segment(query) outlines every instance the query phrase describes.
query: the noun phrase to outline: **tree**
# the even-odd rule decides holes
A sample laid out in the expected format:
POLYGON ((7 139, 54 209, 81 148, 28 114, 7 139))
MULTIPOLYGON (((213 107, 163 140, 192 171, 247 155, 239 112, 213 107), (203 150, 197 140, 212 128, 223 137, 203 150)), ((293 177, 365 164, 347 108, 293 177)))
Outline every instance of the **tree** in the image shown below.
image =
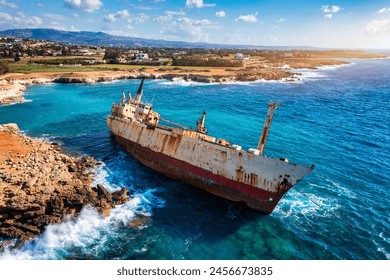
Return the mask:
POLYGON ((106 49, 105 52, 104 58, 102 59, 113 60, 114 60, 118 57, 120 57, 121 53, 119 50, 113 49, 106 49))
POLYGON ((21 60, 21 59, 18 53, 15 55, 14 62, 17 62, 21 60))
POLYGON ((9 66, 7 61, 1 60, 0 61, 0 74, 5 74, 9 72, 9 66))

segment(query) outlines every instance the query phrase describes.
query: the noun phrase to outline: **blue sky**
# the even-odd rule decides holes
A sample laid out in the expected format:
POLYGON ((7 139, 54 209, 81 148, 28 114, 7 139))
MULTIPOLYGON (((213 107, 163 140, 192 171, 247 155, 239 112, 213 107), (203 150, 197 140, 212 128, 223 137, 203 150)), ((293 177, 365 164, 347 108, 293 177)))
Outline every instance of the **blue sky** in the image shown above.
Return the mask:
POLYGON ((390 48, 390 0, 365 1, 359 0, 320 0, 304 1, 270 0, 266 1, 242 0, 109 0, 0 0, 0 30, 19 28, 50 28, 74 31, 101 31, 115 35, 132 36, 144 38, 217 43, 265 45, 303 46, 350 48, 390 48))

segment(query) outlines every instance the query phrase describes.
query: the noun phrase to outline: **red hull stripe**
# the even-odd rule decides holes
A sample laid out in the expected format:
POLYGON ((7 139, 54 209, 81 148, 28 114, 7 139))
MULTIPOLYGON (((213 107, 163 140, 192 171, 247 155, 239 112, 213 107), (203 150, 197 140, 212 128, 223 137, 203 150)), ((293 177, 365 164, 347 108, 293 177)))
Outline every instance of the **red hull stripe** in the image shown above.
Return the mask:
POLYGON ((203 169, 192 165, 188 163, 149 149, 124 138, 116 135, 117 142, 131 155, 145 165, 168 177, 182 181, 195 186, 222 197, 235 201, 240 201, 244 202, 249 206, 265 213, 270 213, 274 208, 282 196, 277 193, 273 193, 218 175, 212 173, 203 169))

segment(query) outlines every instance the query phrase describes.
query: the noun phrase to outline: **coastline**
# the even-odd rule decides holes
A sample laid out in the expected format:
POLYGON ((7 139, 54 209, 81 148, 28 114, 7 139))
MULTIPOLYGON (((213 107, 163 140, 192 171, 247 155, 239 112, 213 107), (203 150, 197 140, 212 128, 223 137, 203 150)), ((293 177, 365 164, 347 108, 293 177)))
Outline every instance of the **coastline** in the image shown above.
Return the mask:
POLYGON ((111 209, 117 205, 126 203, 129 199, 126 188, 110 193, 101 185, 91 186, 93 179, 93 168, 100 163, 86 155, 80 158, 72 157, 62 153, 57 143, 49 143, 36 139, 31 138, 19 133, 19 127, 15 124, 0 125, 0 248, 10 240, 17 239, 17 243, 23 242, 38 235, 44 231, 47 225, 58 223, 64 220, 73 218, 79 215, 83 207, 89 205, 93 207, 104 216, 108 216, 111 209))
MULTIPOLYGON (((134 69, 112 70, 108 70, 84 72, 46 72, 24 73, 9 73, 0 75, 0 106, 24 101, 23 95, 27 86, 31 85, 53 83, 81 83, 92 84, 102 82, 108 82, 116 80, 135 79, 165 79, 173 81, 180 80, 191 82, 210 83, 225 83, 242 82, 265 81, 273 81, 294 82, 299 81, 302 74, 300 71, 310 69, 315 71, 331 67, 337 67, 351 64, 350 62, 324 56, 323 57, 291 59, 287 57, 278 57, 270 60, 254 59, 242 67, 233 68, 217 67, 159 67, 134 69)), ((367 54, 367 56, 348 56, 345 58, 372 59, 386 58, 382 54, 375 55, 371 54, 367 54)))
POLYGON ((52 83, 81 83, 92 84, 102 82, 108 82, 117 80, 134 79, 164 79, 171 80, 180 79, 186 81, 192 81, 204 83, 226 83, 238 81, 240 82, 244 81, 269 80, 293 79, 296 73, 287 72, 278 70, 272 71, 264 71, 250 75, 246 73, 235 75, 232 73, 220 73, 226 70, 204 72, 202 70, 190 71, 176 71, 172 70, 165 73, 158 73, 158 70, 147 70, 143 72, 123 71, 80 72, 78 73, 42 73, 20 74, 7 74, 0 76, 0 105, 22 102, 24 101, 23 95, 27 86, 32 85, 52 83))

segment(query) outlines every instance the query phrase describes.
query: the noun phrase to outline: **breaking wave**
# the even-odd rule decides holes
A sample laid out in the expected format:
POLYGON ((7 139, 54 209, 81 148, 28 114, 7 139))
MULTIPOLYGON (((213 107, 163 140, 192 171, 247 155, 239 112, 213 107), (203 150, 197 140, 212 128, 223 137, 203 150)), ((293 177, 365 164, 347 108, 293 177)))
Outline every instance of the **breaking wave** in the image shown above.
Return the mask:
POLYGON ((319 65, 318 70, 336 70, 340 68, 347 67, 354 65, 356 64, 354 63, 345 63, 347 64, 331 65, 320 66, 319 65))
MULTIPOLYGON (((104 217, 98 213, 95 209, 89 206, 84 207, 77 218, 69 216, 65 220, 58 224, 49 225, 41 235, 24 243, 21 247, 14 248, 16 240, 7 244, 0 254, 0 260, 9 259, 20 259, 24 260, 39 259, 66 259, 73 258, 69 252, 76 248, 80 248, 85 256, 96 259, 109 249, 108 242, 120 234, 120 230, 124 227, 128 227, 128 223, 140 217, 151 217, 153 208, 164 207, 165 201, 154 195, 155 189, 150 189, 145 192, 136 194, 132 197, 130 201, 122 205, 119 205, 112 209, 108 217, 104 217)), ((111 186, 107 180, 108 173, 103 166, 99 166, 96 170, 96 174, 94 183, 99 183, 103 185, 111 192, 121 188, 118 186, 111 186)), ((143 225, 140 229, 147 226, 143 225)))
POLYGON ((212 83, 199 82, 190 80, 186 80, 181 78, 175 78, 172 80, 160 80, 159 83, 163 85, 170 86, 182 86, 186 87, 193 86, 209 86, 221 84, 216 82, 212 83))
POLYGON ((161 83, 159 84, 170 86, 181 86, 185 87, 204 86, 225 85, 240 85, 249 86, 258 84, 263 83, 293 83, 300 82, 300 78, 297 76, 293 76, 295 77, 287 78, 283 78, 279 80, 271 80, 261 79, 253 81, 237 81, 219 82, 215 82, 207 83, 181 79, 175 79, 171 81, 166 80, 158 82, 161 83))
POLYGON ((33 100, 29 99, 24 99, 19 101, 18 101, 2 105, 0 105, 4 107, 16 105, 20 104, 33 102, 33 100))

